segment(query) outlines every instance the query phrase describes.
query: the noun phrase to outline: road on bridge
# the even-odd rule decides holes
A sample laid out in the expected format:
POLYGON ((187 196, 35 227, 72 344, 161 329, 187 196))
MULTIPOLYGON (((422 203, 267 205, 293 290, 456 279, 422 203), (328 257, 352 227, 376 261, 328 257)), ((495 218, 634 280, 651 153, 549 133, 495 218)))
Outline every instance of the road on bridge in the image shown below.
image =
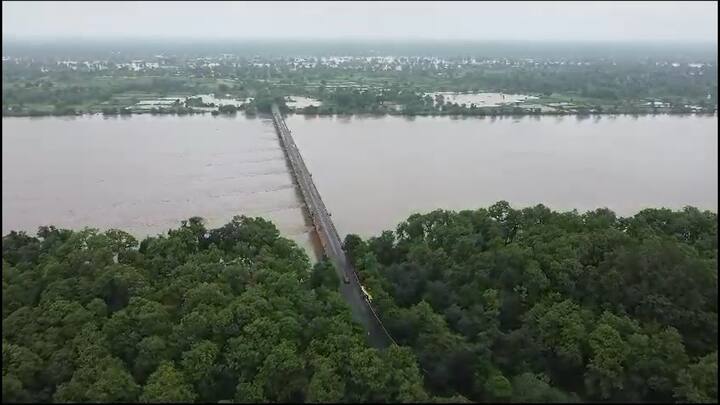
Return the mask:
POLYGON ((315 229, 321 242, 325 254, 334 265, 340 280, 347 278, 347 283, 340 281, 340 293, 351 308, 353 319, 361 324, 368 333, 369 340, 372 346, 382 348, 389 346, 392 340, 377 316, 370 303, 366 299, 361 289, 360 282, 343 249, 341 240, 308 170, 277 106, 273 105, 272 111, 274 124, 294 176, 311 217, 315 229))

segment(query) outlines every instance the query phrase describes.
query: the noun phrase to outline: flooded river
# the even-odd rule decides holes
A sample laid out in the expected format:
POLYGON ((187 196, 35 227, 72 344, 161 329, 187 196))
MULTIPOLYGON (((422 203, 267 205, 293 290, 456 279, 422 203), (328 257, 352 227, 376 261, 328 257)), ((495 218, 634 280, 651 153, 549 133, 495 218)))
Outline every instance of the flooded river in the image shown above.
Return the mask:
POLYGON ((445 117, 323 118, 292 116, 287 121, 309 169, 340 234, 351 232, 369 236, 394 227, 412 213, 442 208, 459 210, 485 207, 499 200, 506 200, 517 208, 543 203, 556 211, 576 208, 581 212, 599 207, 608 207, 621 215, 632 215, 642 208, 664 206, 677 209, 689 204, 717 212, 718 196, 717 117, 681 116, 662 116, 651 117, 609 116, 581 119, 575 117, 477 118, 453 119, 445 117))
MULTIPOLYGON (((295 115, 286 121, 341 235, 351 232, 367 236, 392 228, 413 212, 426 212, 436 208, 465 209, 484 207, 504 198, 517 208, 540 203, 559 210, 576 208, 581 211, 606 206, 625 216, 645 207, 693 205, 717 211, 717 118, 664 116, 587 119, 546 117, 514 119, 466 118, 312 118, 295 115)), ((211 228, 225 223, 234 215, 264 216, 274 221, 282 233, 307 248, 312 244, 307 222, 270 120, 203 116, 137 116, 128 117, 36 118, 2 118, 2 211, 3 235, 12 230, 35 232, 38 226, 121 228, 140 236, 164 232, 192 216, 203 216, 211 228)))
POLYGON ((205 218, 209 227, 221 226, 238 214, 270 218, 283 233, 306 247, 310 246, 310 235, 306 221, 272 123, 269 119, 224 118, 198 115, 181 117, 140 115, 123 118, 84 117, 80 118, 3 118, 2 123, 2 221, 3 235, 12 230, 26 230, 33 234, 38 226, 51 224, 71 228, 90 226, 102 229, 117 227, 128 230, 140 237, 164 232, 179 225, 179 221, 196 215, 205 218))

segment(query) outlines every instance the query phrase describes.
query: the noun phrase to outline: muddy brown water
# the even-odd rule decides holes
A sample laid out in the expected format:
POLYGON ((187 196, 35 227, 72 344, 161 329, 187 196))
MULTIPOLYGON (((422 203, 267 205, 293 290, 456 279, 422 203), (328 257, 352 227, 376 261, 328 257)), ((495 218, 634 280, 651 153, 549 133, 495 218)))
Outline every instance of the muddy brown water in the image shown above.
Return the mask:
POLYGON ((582 119, 575 117, 476 118, 454 119, 446 117, 324 118, 291 116, 287 123, 341 235, 352 232, 368 236, 393 228, 411 214, 441 208, 457 210, 481 208, 505 199, 518 209, 541 203, 553 209, 586 211, 601 207, 611 208, 619 215, 633 215, 642 208, 663 206, 676 209, 689 205, 718 212, 718 137, 717 116, 653 116, 605 116, 582 119))
MULTIPOLYGON (((353 118, 289 116, 288 125, 341 236, 353 232, 367 237, 392 228, 413 212, 427 212, 435 208, 474 209, 505 199, 517 208, 542 203, 555 210, 611 208, 621 215, 631 215, 645 207, 681 208, 687 204, 717 211, 717 117, 681 116, 576 118, 562 117, 460 119, 421 117, 353 118)), ((269 118, 140 115, 128 117, 2 118, 2 234, 13 230, 36 231, 38 226, 122 228, 140 237, 165 232, 191 216, 204 216, 209 227, 221 226, 234 215, 262 216, 274 221, 282 233, 309 250, 317 246, 269 118)))

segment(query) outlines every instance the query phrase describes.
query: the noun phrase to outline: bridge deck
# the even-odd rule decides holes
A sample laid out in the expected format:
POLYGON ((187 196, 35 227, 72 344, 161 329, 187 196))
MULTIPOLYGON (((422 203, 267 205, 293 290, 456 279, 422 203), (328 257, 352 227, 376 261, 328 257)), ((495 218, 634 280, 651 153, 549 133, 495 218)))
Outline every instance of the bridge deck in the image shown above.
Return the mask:
POLYGON ((342 246, 342 242, 325 206, 286 124, 277 106, 272 106, 273 122, 296 182, 300 190, 325 254, 333 264, 341 281, 346 275, 349 282, 340 282, 340 293, 351 307, 353 318, 362 325, 369 334, 370 343, 375 347, 383 348, 388 346, 393 340, 384 327, 372 306, 365 298, 361 290, 360 283, 356 273, 349 262, 342 246))

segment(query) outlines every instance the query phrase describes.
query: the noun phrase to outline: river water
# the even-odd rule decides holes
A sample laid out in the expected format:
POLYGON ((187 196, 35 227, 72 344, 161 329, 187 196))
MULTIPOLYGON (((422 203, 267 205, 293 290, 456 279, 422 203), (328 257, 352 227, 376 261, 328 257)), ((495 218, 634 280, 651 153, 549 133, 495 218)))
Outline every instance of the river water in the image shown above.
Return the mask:
POLYGON ((106 118, 98 116, 75 118, 2 118, 2 223, 3 235, 12 230, 24 230, 34 233, 38 226, 52 224, 60 227, 77 228, 88 226, 104 229, 113 227, 125 229, 140 237, 165 232, 191 216, 200 216, 206 219, 208 228, 225 224, 235 215, 262 216, 272 220, 284 234, 307 248, 312 245, 311 233, 271 121, 267 119, 228 118, 196 115, 185 117, 137 115, 129 117, 106 118))
MULTIPOLYGON (((483 118, 452 119, 447 117, 315 118, 295 115, 286 121, 341 235, 352 232, 367 236, 391 229, 413 212, 426 212, 436 208, 469 209, 484 207, 504 198, 517 208, 542 203, 558 211, 575 208, 581 211, 607 206, 622 215, 631 215, 644 207, 693 205, 717 211, 717 118, 668 116, 599 118, 551 117, 489 119, 483 118)), ((264 216, 274 221, 283 234, 307 249, 315 245, 270 119, 261 118, 196 116, 158 116, 143 115, 127 117, 32 118, 2 118, 2 231, 25 230, 34 233, 38 226, 121 228, 141 236, 165 232, 191 216, 205 217, 210 228, 224 224, 234 215, 264 216)))
POLYGON ((718 143, 717 116, 643 116, 609 116, 581 119, 574 117, 477 118, 453 119, 445 117, 321 118, 293 116, 286 120, 340 234, 354 232, 367 237, 392 228, 414 212, 427 212, 437 208, 458 210, 480 208, 504 199, 517 209, 541 203, 555 210, 577 209, 581 212, 601 207, 612 208, 618 215, 633 215, 642 208, 663 206, 679 209, 688 204, 718 212, 718 143))

